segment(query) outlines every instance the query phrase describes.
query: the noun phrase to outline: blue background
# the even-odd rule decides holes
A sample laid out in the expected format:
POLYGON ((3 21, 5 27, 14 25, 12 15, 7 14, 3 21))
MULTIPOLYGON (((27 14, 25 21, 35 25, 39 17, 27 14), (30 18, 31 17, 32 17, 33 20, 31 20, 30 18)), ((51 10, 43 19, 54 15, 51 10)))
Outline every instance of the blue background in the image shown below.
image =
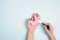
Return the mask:
MULTIPOLYGON (((27 30, 26 22, 27 18, 31 18, 34 13, 39 13, 40 16, 42 21, 44 22, 48 22, 52 24, 54 29, 52 30, 54 30, 54 34, 56 38, 56 40, 60 40, 60 0, 0 0, 0 40, 25 40, 26 39, 28 28, 27 30)), ((42 27, 41 23, 40 26, 39 24, 35 31, 34 36, 34 40, 49 40, 49 39, 44 30, 42 27)))

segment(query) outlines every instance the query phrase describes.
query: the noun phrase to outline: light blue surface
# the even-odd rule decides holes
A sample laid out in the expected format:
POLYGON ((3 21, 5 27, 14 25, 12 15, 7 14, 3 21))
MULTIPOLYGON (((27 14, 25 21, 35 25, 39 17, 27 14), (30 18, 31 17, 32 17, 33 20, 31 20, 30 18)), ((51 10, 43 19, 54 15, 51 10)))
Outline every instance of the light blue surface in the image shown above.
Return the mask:
MULTIPOLYGON (((0 0, 0 40, 25 40, 27 35, 27 29, 26 22, 27 18, 31 18, 34 12, 35 13, 36 12, 40 14, 41 20, 44 22, 48 22, 52 24, 53 24, 54 32, 54 34, 56 38, 56 40, 60 40, 60 0, 49 0, 51 1, 47 0, 0 0)), ((35 31, 34 36, 34 40, 48 40, 48 38, 46 34, 41 25, 42 24, 38 25, 37 29, 35 31)))

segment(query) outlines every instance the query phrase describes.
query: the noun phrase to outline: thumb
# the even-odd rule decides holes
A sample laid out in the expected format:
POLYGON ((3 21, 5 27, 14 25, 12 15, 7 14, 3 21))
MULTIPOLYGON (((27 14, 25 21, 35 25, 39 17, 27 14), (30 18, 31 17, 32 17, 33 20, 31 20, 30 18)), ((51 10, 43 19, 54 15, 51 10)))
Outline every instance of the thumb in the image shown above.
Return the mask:
POLYGON ((29 24, 30 19, 31 18, 27 19, 27 23, 29 26, 30 22, 29 24))
POLYGON ((46 31, 46 32, 50 32, 49 31, 45 25, 44 26, 44 27, 46 31))

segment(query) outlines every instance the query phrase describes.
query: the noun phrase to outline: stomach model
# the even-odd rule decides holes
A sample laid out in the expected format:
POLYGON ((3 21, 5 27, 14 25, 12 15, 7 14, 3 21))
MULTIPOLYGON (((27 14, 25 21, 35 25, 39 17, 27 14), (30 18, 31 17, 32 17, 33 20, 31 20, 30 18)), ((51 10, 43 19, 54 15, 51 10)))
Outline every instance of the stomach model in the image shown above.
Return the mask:
POLYGON ((40 18, 39 14, 35 13, 32 18, 29 22, 31 25, 38 25, 40 20, 40 18))

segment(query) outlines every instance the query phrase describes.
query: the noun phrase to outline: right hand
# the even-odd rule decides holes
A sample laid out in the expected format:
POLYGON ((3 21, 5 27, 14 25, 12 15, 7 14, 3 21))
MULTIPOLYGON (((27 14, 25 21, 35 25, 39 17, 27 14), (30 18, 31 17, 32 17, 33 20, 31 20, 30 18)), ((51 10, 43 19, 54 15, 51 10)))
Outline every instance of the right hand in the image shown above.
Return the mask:
POLYGON ((44 27, 47 33, 51 40, 55 40, 55 38, 53 34, 53 28, 51 24, 49 23, 45 23, 44 27), (49 30, 48 30, 46 25, 50 26, 49 27, 49 30))

